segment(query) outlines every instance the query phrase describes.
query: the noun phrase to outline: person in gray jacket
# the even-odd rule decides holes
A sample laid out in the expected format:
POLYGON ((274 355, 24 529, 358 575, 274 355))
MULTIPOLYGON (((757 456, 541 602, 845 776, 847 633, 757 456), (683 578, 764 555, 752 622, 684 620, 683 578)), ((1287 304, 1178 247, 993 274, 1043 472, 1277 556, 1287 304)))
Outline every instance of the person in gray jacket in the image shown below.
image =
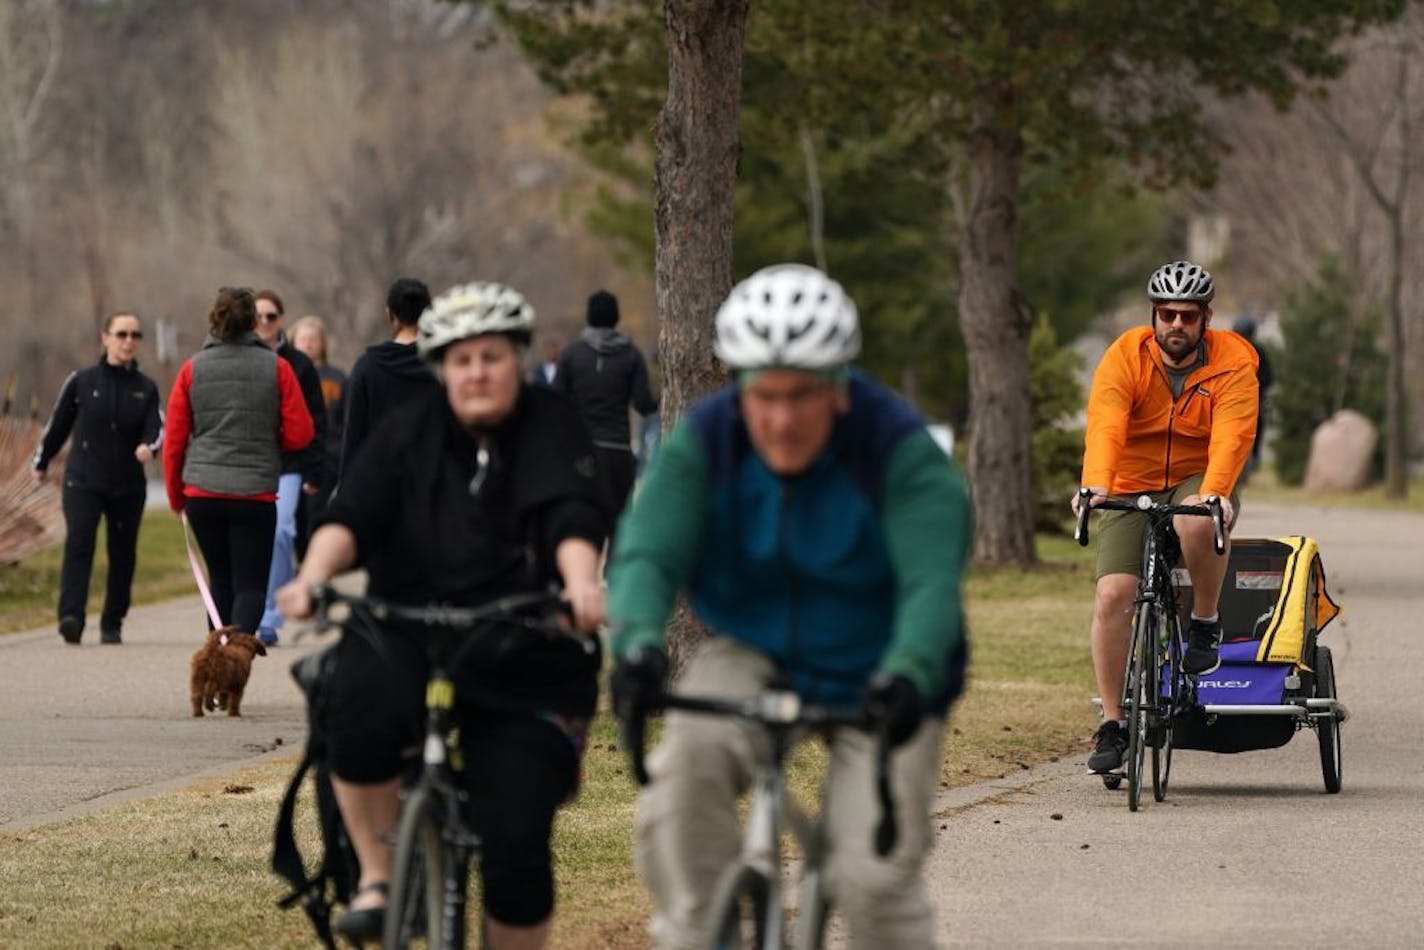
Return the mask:
MULTIPOLYGON (((645 359, 629 338, 616 329, 620 316, 617 297, 601 289, 588 298, 586 314, 587 326, 580 338, 565 349, 560 357, 551 387, 570 397, 584 418, 592 436, 610 523, 615 524, 629 497, 636 475, 636 458, 631 444, 629 406, 645 417, 658 411, 658 402, 651 391, 645 359)), ((614 541, 610 532, 610 551, 614 541)))
POLYGON ((212 596, 221 622, 256 634, 264 609, 276 522, 276 505, 283 452, 296 452, 311 444, 316 430, 294 370, 256 335, 256 300, 250 288, 221 287, 209 316, 210 331, 202 349, 181 367, 169 399, 163 455, 166 492, 173 512, 186 514, 207 565, 212 596))

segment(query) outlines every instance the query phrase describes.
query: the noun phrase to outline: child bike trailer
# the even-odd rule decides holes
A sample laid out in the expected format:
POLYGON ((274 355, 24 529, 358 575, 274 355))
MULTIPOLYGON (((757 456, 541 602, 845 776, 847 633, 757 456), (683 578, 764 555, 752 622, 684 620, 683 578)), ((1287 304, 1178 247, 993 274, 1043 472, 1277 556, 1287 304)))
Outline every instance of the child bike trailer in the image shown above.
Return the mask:
MULTIPOLYGON (((1197 679, 1195 703, 1174 722, 1173 738, 1176 748, 1231 753, 1279 747, 1302 729, 1314 729, 1318 740, 1325 790, 1335 794, 1341 787, 1340 727, 1349 714, 1337 695, 1331 651, 1317 639, 1341 609, 1328 593, 1318 545, 1313 539, 1296 536, 1279 539, 1233 539, 1219 607, 1223 633, 1220 668, 1197 679)), ((1179 586, 1185 628, 1191 603, 1190 578, 1184 567, 1174 570, 1174 582, 1179 586)))

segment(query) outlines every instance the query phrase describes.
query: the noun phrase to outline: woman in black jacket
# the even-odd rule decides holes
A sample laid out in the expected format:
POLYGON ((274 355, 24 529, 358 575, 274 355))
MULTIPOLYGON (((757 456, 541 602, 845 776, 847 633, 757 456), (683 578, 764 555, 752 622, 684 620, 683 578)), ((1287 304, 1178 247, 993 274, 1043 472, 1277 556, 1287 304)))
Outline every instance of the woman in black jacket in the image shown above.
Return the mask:
MULTIPOLYGON (((606 528, 591 440, 574 407, 556 393, 521 383, 521 356, 533 328, 533 311, 519 294, 497 283, 459 285, 435 300, 420 322, 418 352, 435 366, 441 381, 385 417, 350 460, 295 581, 278 594, 283 613, 298 618, 311 615, 310 586, 358 564, 368 569, 370 595, 403 603, 478 606, 505 595, 561 584, 578 630, 592 635, 604 614, 597 563, 606 528)), ((464 775, 478 835, 488 946, 544 946, 555 903, 550 838, 556 810, 575 790, 585 734, 596 705, 599 652, 585 650, 569 637, 531 637, 454 671, 466 759, 483 763, 464 775)), ((361 867, 358 893, 335 927, 354 940, 379 935, 385 907, 403 751, 420 746, 427 659, 418 631, 386 629, 379 649, 359 634, 342 637, 327 695, 324 723, 336 797, 361 867)))
POLYGON ((109 315, 100 334, 104 352, 98 364, 72 373, 65 381, 32 462, 37 478, 46 479, 49 464, 73 432, 74 439, 65 468, 62 495, 67 532, 58 600, 59 632, 67 644, 80 644, 84 624, 99 518, 107 520, 108 577, 100 624, 102 644, 121 644, 121 626, 129 607, 139 527, 147 495, 144 467, 159 449, 162 435, 159 394, 155 382, 138 370, 135 357, 142 337, 141 320, 130 311, 109 315))

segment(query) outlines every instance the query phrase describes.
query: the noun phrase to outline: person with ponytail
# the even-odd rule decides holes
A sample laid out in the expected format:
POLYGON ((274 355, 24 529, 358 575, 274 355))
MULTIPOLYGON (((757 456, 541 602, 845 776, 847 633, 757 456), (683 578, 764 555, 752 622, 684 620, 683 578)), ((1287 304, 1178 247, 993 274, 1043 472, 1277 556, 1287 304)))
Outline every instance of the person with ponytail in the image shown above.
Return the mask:
POLYGON ((264 344, 255 332, 257 316, 255 297, 250 288, 221 287, 209 315, 209 332, 201 350, 184 364, 177 377, 168 403, 168 436, 163 451, 166 491, 172 511, 187 516, 207 566, 213 599, 222 623, 256 634, 264 609, 276 522, 276 504, 282 452, 300 451, 314 439, 314 425, 295 375, 289 364, 264 344))

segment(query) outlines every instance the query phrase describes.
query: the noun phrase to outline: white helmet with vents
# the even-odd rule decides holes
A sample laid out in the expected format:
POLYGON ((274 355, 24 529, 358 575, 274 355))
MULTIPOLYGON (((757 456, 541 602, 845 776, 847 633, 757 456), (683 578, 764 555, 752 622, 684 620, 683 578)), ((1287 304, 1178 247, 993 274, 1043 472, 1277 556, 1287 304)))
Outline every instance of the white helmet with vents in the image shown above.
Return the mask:
POLYGON ((789 368, 811 370, 836 369, 849 363, 859 352, 861 340, 856 307, 840 285, 819 270, 802 264, 780 264, 761 269, 735 286, 716 314, 716 356, 733 369, 789 368))
POLYGON ((437 360, 445 348, 458 341, 486 334, 508 334, 527 344, 534 327, 535 311, 519 292, 505 285, 492 282, 472 282, 454 286, 437 297, 419 319, 417 345, 420 356, 428 360, 437 360))
POLYGON ((1207 304, 1214 298, 1214 282, 1209 272, 1200 266, 1186 260, 1181 260, 1162 265, 1150 277, 1148 287, 1148 296, 1153 303, 1179 301, 1207 304))

